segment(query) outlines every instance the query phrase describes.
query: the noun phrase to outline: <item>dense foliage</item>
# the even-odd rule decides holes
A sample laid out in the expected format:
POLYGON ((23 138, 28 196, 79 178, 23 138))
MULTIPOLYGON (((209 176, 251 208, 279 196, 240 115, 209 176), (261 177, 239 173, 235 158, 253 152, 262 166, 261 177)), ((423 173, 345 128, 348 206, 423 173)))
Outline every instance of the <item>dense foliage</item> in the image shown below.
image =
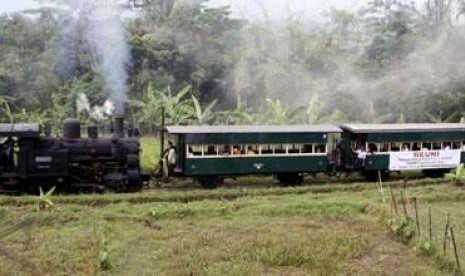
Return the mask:
MULTIPOLYGON (((427 1, 424 6, 407 1, 373 0, 357 11, 334 10, 328 13, 326 22, 317 24, 293 14, 281 20, 266 18, 260 22, 232 18, 228 7, 210 8, 205 0, 188 1, 160 0, 131 0, 125 7, 123 21, 126 31, 125 37, 130 47, 131 61, 127 67, 129 96, 128 113, 134 122, 159 122, 163 107, 166 113, 168 123, 188 124, 227 123, 231 124, 252 123, 310 123, 356 121, 361 122, 458 122, 463 115, 462 107, 465 102, 465 54, 462 50, 465 34, 464 28, 460 23, 463 7, 460 1, 445 0, 427 1)), ((55 126, 65 117, 72 115, 77 95, 84 92, 92 105, 103 104, 107 96, 102 91, 103 80, 96 69, 98 61, 90 54, 94 50, 86 38, 86 17, 74 17, 72 11, 59 9, 55 6, 45 6, 39 9, 0 16, 0 109, 1 121, 51 121, 55 126)))

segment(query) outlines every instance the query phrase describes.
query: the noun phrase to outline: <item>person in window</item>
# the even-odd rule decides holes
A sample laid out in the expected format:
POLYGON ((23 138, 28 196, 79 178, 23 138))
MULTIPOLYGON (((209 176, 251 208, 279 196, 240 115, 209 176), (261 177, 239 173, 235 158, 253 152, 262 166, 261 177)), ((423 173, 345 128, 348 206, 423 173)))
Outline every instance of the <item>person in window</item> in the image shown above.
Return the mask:
POLYGON ((402 151, 410 151, 409 144, 408 143, 404 143, 402 146, 401 152, 402 151))
POLYGON ((450 143, 445 143, 444 146, 444 150, 450 150, 451 148, 450 143))
POLYGON ((382 145, 381 152, 389 152, 389 144, 385 143, 382 145))
POLYGON ((246 154, 249 155, 254 155, 258 153, 250 146, 248 146, 246 154))
POLYGON ((368 152, 372 154, 378 151, 376 150, 378 149, 376 144, 372 143, 368 144, 368 152))
POLYGON ((241 151, 240 146, 234 146, 233 149, 233 155, 240 155, 241 153, 241 151))
POLYGON ((422 151, 429 151, 431 148, 431 144, 424 143, 422 149, 422 151))
POLYGON ((362 146, 362 147, 355 151, 356 155, 356 158, 355 167, 360 169, 361 168, 365 167, 365 163, 366 157, 367 155, 366 150, 364 146, 362 146))
POLYGON ((312 153, 312 145, 310 144, 305 144, 302 149, 301 152, 304 153, 312 153))
POLYGON ((228 145, 224 145, 222 150, 221 153, 223 155, 229 155, 231 153, 230 148, 230 146, 228 145))
POLYGON ((188 148, 188 152, 187 156, 189 157, 193 157, 194 156, 193 149, 190 145, 188 148))

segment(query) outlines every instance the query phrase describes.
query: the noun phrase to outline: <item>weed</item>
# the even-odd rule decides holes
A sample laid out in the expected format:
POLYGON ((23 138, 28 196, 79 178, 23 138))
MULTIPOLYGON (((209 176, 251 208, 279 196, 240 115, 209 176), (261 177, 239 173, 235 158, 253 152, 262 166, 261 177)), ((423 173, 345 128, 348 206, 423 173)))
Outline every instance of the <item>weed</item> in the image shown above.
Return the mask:
POLYGON ((402 217, 400 218, 396 218, 388 220, 388 227, 389 225, 391 231, 396 234, 400 241, 406 244, 410 242, 410 240, 414 237, 416 232, 415 228, 415 224, 413 220, 409 217, 402 217))
POLYGON ((111 268, 111 264, 109 254, 109 248, 108 233, 109 229, 106 225, 100 224, 98 227, 98 247, 97 245, 98 251, 98 260, 99 268, 104 271, 108 270, 111 268))
POLYGON ((434 245, 431 240, 426 240, 424 239, 419 242, 417 246, 420 250, 420 252, 426 256, 432 256, 434 255, 436 251, 434 245))

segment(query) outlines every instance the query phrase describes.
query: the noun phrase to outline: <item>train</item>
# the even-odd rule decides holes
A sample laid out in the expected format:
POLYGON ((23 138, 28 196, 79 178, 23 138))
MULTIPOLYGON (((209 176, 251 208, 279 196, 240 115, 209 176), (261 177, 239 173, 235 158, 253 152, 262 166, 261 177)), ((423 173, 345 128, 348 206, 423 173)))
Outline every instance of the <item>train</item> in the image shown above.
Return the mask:
MULTIPOLYGON (((465 162, 465 124, 374 124, 302 125, 182 126, 162 126, 161 143, 160 170, 153 176, 167 180, 182 177, 194 178, 203 188, 215 188, 221 185, 225 177, 235 177, 245 175, 273 175, 282 185, 299 185, 306 174, 326 173, 332 175, 342 172, 357 172, 371 181, 386 180, 391 173, 412 170, 421 171, 428 176, 437 177, 465 162), (164 150, 166 140, 171 147, 164 150)), ((125 128, 124 116, 114 116, 111 137, 99 137, 98 127, 94 125, 87 126, 87 135, 82 136, 80 120, 70 118, 63 121, 63 137, 51 137, 47 131, 42 135, 39 123, 0 124, 0 136, 3 140, 0 144, 0 190, 4 193, 37 193, 40 188, 47 189, 54 187, 64 191, 97 191, 136 192, 141 190, 151 177, 140 169, 140 142, 132 128, 125 128)))
POLYGON ((94 125, 88 126, 87 137, 81 137, 81 125, 79 120, 71 118, 66 119, 63 123, 63 137, 52 137, 48 134, 42 136, 39 124, 35 123, 0 124, 0 136, 3 140, 0 146, 0 188, 3 193, 15 194, 20 193, 37 193, 40 188, 47 189, 54 187, 58 190, 75 192, 80 191, 96 191, 111 190, 119 192, 130 192, 142 190, 144 181, 148 181, 148 174, 141 172, 139 161, 140 145, 137 137, 129 137, 125 135, 124 118, 116 115, 113 122, 113 132, 111 137, 105 138, 99 137, 98 127, 94 125))
POLYGON ((357 172, 370 181, 382 181, 388 179, 392 172, 413 171, 420 171, 429 177, 440 177, 460 164, 465 162, 465 124, 457 123, 440 123, 436 124, 352 124, 330 125, 291 125, 261 126, 257 125, 237 126, 165 126, 165 135, 177 153, 175 162, 169 160, 168 156, 164 156, 164 168, 161 172, 165 178, 186 177, 195 178, 204 188, 217 188, 223 181, 224 177, 246 175, 273 175, 282 185, 293 185, 300 184, 306 174, 326 173, 333 175, 342 172, 357 172))

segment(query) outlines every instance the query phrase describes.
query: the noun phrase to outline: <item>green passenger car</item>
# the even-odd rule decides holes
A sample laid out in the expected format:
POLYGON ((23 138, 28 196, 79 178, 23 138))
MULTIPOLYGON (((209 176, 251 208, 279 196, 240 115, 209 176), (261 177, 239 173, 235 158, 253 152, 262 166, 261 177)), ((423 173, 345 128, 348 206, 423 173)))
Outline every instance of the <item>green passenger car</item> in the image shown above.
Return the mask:
MULTIPOLYGON (((366 158, 362 171, 368 177, 372 178, 381 174, 383 177, 387 177, 390 171, 399 171, 418 170, 422 171, 429 176, 442 176, 447 171, 465 161, 465 124, 461 124, 442 123, 440 124, 347 124, 340 126, 343 129, 342 142, 348 144, 352 150, 362 149, 366 149, 366 158)), ((353 166, 350 162, 346 162, 345 167, 353 166)))
POLYGON ((229 176, 259 174, 274 174, 283 183, 297 183, 302 181, 301 173, 309 173, 326 172, 330 166, 331 155, 335 139, 334 135, 342 132, 340 128, 330 125, 294 125, 290 126, 166 126, 166 131, 175 145, 178 157, 173 169, 173 173, 198 179, 202 185, 214 188, 223 176, 229 176))

